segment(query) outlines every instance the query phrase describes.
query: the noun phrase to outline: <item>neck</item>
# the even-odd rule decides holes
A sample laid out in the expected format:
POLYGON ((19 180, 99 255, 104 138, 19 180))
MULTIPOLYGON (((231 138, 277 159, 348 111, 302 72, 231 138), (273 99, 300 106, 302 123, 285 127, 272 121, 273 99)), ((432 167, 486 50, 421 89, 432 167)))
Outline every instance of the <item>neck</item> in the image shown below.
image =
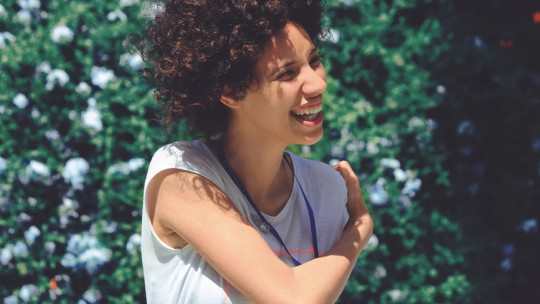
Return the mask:
POLYGON ((234 172, 242 183, 253 201, 261 212, 271 215, 277 215, 284 206, 291 192, 293 178, 292 171, 283 159, 286 146, 266 139, 239 135, 237 132, 227 132, 224 137, 221 143, 225 158, 234 172))

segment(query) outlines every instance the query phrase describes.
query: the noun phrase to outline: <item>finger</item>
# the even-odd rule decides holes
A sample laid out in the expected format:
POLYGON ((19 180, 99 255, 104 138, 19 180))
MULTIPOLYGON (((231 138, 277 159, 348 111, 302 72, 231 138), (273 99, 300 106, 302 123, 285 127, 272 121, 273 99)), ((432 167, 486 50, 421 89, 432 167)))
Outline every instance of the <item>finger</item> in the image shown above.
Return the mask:
POLYGON ((336 166, 335 164, 334 169, 338 171, 346 181, 353 180, 351 181, 356 181, 357 177, 350 165, 347 161, 341 161, 336 166))

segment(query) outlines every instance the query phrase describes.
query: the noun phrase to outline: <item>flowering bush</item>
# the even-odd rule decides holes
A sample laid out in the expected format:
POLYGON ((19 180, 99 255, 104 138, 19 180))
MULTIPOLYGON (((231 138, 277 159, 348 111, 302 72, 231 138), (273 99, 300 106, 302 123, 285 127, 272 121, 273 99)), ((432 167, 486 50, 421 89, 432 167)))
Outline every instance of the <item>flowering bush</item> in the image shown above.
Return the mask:
POLYGON ((0 121, 3 127, 0 131, 0 298, 5 303, 32 302, 90 303, 105 302, 144 302, 144 292, 139 247, 141 189, 147 161, 155 148, 167 141, 156 123, 151 90, 137 74, 143 65, 139 56, 127 47, 125 40, 128 33, 141 33, 143 24, 140 19, 138 1, 71 1, 7 0, 0 4, 0 121))
MULTIPOLYGON (((457 105, 448 101, 466 99, 471 88, 452 78, 453 68, 470 53, 451 52, 446 27, 453 27, 449 1, 406 0, 402 1, 339 0, 327 1, 328 29, 323 54, 329 77, 324 103, 326 131, 323 141, 312 147, 291 147, 296 153, 332 164, 347 158, 359 176, 365 198, 375 219, 375 232, 357 263, 340 303, 470 303, 473 282, 476 300, 491 292, 494 286, 515 286, 502 283, 528 281, 514 272, 517 266, 525 273, 528 264, 539 265, 533 250, 524 250, 538 232, 538 215, 531 206, 538 180, 537 158, 540 147, 539 122, 527 126, 526 144, 515 147, 511 155, 521 154, 525 164, 534 161, 534 172, 507 178, 521 183, 489 183, 490 164, 501 158, 490 160, 494 145, 479 154, 485 142, 476 142, 480 135, 489 136, 487 123, 473 114, 463 118, 462 109, 469 109, 465 101, 457 105), (524 208, 492 215, 485 222, 491 233, 500 233, 490 223, 504 223, 504 238, 494 245, 487 241, 497 238, 490 234, 478 244, 456 223, 484 222, 482 209, 489 209, 497 194, 510 196, 498 189, 517 189, 524 208), (498 256, 488 259, 474 251, 480 248, 482 253, 497 245, 498 256), (509 274, 490 285, 482 282, 500 273, 509 274), (483 208, 469 209, 484 192, 483 208), (500 220, 510 213, 511 223, 500 220)), ((145 302, 139 247, 142 187, 148 162, 154 150, 172 139, 166 137, 156 122, 156 109, 152 91, 137 74, 144 66, 140 56, 127 47, 126 35, 141 32, 149 12, 140 11, 140 0, 99 1, 27 0, 5 0, 0 5, 0 194, 0 298, 6 303, 32 302, 45 303, 122 303, 145 302)), ((482 35, 463 38, 477 53, 495 47, 506 50, 514 46, 508 38, 489 44, 482 35)), ((515 75, 516 85, 539 82, 532 74, 515 75)), ((531 111, 518 116, 532 123, 535 106, 531 101, 531 111)), ((490 89, 502 85, 495 75, 490 89)), ((482 61, 482 70, 494 61, 482 61)), ((494 94, 484 90, 486 100, 494 94)), ((538 100, 531 90, 530 100, 538 100)))
POLYGON ((431 77, 428 64, 446 50, 448 46, 442 36, 441 26, 436 16, 427 16, 419 21, 417 15, 434 6, 422 7, 422 1, 388 1, 336 1, 328 3, 328 25, 334 38, 326 43, 323 52, 330 77, 325 113, 327 124, 325 140, 305 155, 333 163, 346 158, 359 175, 366 201, 371 208, 375 223, 374 234, 366 250, 359 260, 340 300, 344 303, 441 303, 445 302, 466 303, 469 297, 470 283, 464 271, 464 252, 458 245, 462 237, 461 228, 435 209, 427 207, 431 196, 423 187, 436 191, 444 191, 448 185, 447 172, 442 167, 442 158, 436 154, 431 141, 438 123, 428 116, 428 110, 434 107, 441 93, 437 91, 437 85, 431 77))

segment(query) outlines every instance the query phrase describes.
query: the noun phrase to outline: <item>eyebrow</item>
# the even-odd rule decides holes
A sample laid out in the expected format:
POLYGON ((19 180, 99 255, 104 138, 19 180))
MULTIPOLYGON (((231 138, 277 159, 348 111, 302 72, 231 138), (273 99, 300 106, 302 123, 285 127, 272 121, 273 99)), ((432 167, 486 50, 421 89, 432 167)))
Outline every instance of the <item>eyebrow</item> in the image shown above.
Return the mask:
MULTIPOLYGON (((290 61, 289 61, 282 65, 275 68, 275 70, 274 68, 270 74, 270 78, 274 78, 279 72, 295 64, 297 62, 294 60, 290 61)), ((310 57, 313 53, 317 52, 317 48, 315 47, 313 47, 309 55, 310 57)))

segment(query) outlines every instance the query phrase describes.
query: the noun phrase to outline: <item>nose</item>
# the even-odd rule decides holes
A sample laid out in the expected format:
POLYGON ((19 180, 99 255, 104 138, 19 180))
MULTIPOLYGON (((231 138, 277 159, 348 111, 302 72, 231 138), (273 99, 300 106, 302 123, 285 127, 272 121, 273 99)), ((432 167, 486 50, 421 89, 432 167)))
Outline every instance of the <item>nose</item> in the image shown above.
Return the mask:
POLYGON ((322 65, 314 69, 310 67, 306 68, 304 81, 302 87, 302 91, 308 100, 310 97, 315 97, 321 94, 325 91, 327 87, 326 76, 326 71, 322 65))

